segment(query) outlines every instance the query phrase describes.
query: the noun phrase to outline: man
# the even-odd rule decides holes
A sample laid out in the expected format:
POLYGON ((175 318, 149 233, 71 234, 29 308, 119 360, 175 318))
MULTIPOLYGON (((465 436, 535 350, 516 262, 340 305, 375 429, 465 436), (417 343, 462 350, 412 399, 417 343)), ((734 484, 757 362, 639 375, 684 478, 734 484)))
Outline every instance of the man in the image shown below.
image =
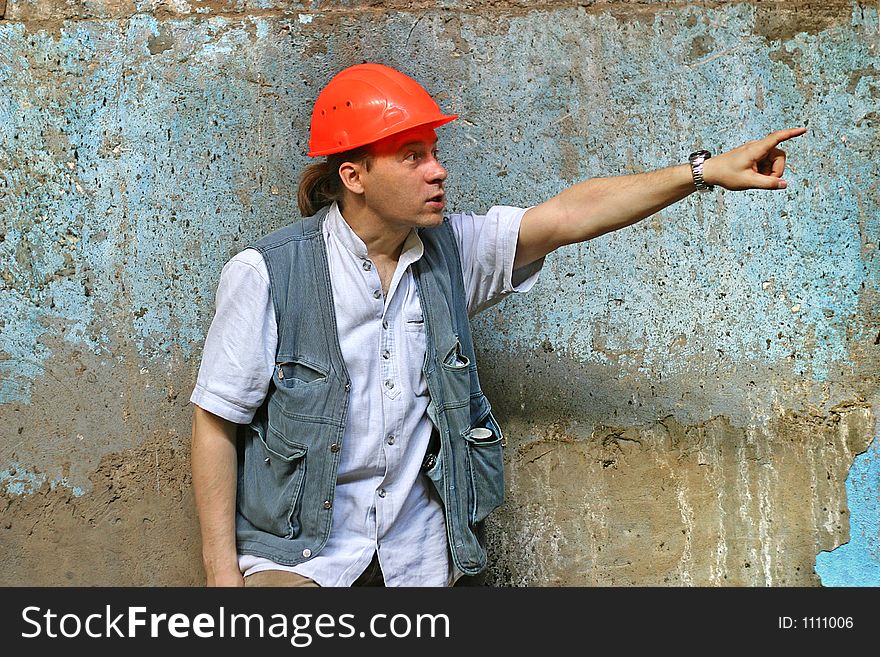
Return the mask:
POLYGON ((510 293, 533 286, 545 256, 557 248, 630 225, 701 189, 784 189, 785 156, 778 143, 806 132, 800 128, 779 131, 713 158, 704 150, 691 155, 689 163, 643 174, 587 180, 528 210, 495 206, 484 216, 444 213, 446 171, 438 160, 435 129, 451 120, 416 82, 389 67, 368 63, 343 70, 321 91, 312 113, 309 155, 328 158, 303 173, 298 198, 303 217, 238 254, 224 266, 193 401, 192 471, 208 585, 292 586, 411 585, 446 586, 486 568, 481 523, 503 500, 502 433, 480 388, 467 318, 510 293))

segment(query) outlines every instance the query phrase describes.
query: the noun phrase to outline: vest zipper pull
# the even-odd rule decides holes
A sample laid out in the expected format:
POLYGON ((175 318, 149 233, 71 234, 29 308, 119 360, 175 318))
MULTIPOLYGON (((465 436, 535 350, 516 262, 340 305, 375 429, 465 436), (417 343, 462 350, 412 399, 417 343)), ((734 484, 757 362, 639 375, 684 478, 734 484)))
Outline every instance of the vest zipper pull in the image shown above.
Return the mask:
POLYGON ((284 378, 282 365, 278 363, 277 367, 278 371, 278 376, 279 380, 283 380, 284 378))

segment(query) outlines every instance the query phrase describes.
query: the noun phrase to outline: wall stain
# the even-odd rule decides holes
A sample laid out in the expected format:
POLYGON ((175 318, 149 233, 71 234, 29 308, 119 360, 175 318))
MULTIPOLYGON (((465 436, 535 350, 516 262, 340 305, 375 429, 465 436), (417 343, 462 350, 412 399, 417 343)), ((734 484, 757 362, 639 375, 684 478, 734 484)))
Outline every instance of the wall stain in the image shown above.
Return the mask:
POLYGON ((159 430, 134 448, 104 455, 89 476, 90 484, 88 492, 78 495, 69 487, 45 483, 31 495, 19 496, 0 489, 0 524, 5 548, 0 559, 0 586, 196 586, 204 583, 201 567, 201 553, 190 483, 188 440, 183 443, 178 436, 159 430))
POLYGON ((546 425, 520 417, 507 420, 507 503, 490 521, 492 565, 487 582, 493 585, 626 586, 816 586, 821 584, 812 567, 817 552, 848 540, 848 510, 844 480, 855 455, 865 450, 874 418, 865 402, 854 401, 841 404, 834 413, 785 414, 773 419, 767 429, 739 428, 720 416, 696 425, 682 425, 670 416, 641 427, 593 427, 573 418, 546 425))

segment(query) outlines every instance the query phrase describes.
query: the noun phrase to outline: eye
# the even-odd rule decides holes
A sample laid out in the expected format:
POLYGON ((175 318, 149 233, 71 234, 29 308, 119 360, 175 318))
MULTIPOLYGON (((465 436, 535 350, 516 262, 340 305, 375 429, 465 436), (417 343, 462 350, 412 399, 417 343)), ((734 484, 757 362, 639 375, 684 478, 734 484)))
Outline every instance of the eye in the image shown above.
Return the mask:
POLYGON ((410 151, 412 152, 407 153, 405 157, 405 161, 416 161, 418 154, 414 151, 410 151))

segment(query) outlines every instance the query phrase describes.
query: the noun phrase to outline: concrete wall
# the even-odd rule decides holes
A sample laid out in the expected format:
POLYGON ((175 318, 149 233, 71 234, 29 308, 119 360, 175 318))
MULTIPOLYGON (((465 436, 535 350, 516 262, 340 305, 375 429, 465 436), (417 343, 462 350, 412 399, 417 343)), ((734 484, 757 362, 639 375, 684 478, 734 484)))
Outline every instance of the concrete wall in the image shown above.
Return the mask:
POLYGON ((533 293, 504 302, 475 320, 483 381, 507 430, 508 504, 490 519, 491 583, 499 585, 879 585, 880 581, 878 412, 880 361, 880 273, 878 262, 880 23, 875 3, 506 2, 283 2, 279 0, 0 0, 0 518, 0 584, 186 585, 203 583, 188 464, 190 396, 222 263, 252 239, 289 221, 305 149, 311 102, 336 70, 364 60, 390 63, 420 80, 445 109, 463 117, 440 131, 454 210, 537 203, 581 178, 629 173, 683 161, 696 146, 722 151, 781 127, 807 125, 810 133, 787 145, 791 166, 788 191, 697 194, 636 226, 552 254, 533 293))

